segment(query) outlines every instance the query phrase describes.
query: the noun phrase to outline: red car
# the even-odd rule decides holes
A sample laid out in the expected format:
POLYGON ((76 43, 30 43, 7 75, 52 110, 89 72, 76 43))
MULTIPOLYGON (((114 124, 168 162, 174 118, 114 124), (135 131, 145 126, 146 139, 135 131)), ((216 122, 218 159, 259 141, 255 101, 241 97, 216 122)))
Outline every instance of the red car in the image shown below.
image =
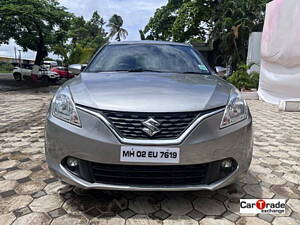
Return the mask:
POLYGON ((74 77, 75 75, 69 72, 67 68, 65 67, 54 67, 50 70, 57 73, 62 77, 60 78, 65 78, 69 79, 74 77))

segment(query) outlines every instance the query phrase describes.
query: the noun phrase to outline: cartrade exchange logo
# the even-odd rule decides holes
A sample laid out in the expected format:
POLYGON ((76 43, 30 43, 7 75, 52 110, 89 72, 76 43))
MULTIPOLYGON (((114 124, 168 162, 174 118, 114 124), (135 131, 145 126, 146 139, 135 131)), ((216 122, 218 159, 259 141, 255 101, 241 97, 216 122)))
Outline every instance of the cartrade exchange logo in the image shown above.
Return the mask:
POLYGON ((258 214, 256 213, 267 214, 284 214, 285 212, 285 199, 240 199, 240 213, 253 213, 258 214))

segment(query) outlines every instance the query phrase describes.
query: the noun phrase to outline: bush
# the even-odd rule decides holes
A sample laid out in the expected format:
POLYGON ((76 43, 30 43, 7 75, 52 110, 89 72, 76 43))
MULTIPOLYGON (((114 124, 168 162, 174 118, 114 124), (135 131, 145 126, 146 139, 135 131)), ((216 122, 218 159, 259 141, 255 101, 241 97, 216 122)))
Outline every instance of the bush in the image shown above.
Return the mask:
POLYGON ((0 72, 11 72, 13 69, 14 68, 12 64, 8 63, 0 63, 0 72))
POLYGON ((88 63, 91 58, 93 55, 95 51, 95 49, 91 48, 86 48, 79 45, 72 50, 72 51, 69 58, 69 64, 78 64, 76 63, 84 64, 88 63))
POLYGON ((251 72, 249 75, 248 71, 252 65, 240 64, 237 69, 237 70, 233 72, 233 73, 228 79, 228 81, 241 90, 248 90, 252 88, 253 88, 257 89, 259 84, 259 73, 255 72, 251 72))

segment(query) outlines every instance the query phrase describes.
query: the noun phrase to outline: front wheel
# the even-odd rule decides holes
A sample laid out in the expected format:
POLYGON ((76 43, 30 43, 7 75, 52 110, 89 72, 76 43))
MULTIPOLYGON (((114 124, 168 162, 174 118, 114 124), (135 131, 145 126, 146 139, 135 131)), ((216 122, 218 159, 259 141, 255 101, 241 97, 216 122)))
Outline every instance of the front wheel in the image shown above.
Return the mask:
POLYGON ((13 74, 15 81, 19 82, 22 81, 22 75, 19 73, 15 73, 13 74))

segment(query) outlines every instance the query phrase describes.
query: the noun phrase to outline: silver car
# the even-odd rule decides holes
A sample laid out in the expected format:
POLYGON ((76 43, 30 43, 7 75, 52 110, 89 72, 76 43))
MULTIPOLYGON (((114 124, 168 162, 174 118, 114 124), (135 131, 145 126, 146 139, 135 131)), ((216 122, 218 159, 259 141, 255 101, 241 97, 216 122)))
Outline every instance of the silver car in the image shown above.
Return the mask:
POLYGON ((46 129, 46 158, 50 170, 65 182, 86 189, 132 190, 147 191, 214 190, 229 185, 244 176, 248 169, 252 158, 252 120, 248 106, 238 90, 233 86, 217 76, 209 67, 199 52, 189 45, 169 42, 139 41, 111 43, 106 45, 98 51, 89 64, 79 76, 60 87, 53 99, 47 116, 46 129))

